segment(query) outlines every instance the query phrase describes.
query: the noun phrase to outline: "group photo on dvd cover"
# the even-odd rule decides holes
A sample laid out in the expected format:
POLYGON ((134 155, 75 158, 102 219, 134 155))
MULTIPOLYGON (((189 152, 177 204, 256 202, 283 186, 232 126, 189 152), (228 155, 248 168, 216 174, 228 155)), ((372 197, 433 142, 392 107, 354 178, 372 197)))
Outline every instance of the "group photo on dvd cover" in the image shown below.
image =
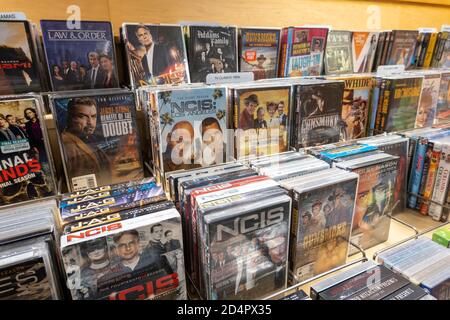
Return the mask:
MULTIPOLYGON (((225 4, 211 1, 151 3, 139 0, 131 4, 114 1, 11 2, 0 0, 0 157, 0 301, 27 300, 99 301, 146 300, 155 315, 160 307, 165 317, 196 318, 276 315, 293 302, 276 304, 273 300, 353 300, 357 301, 450 300, 450 20, 450 5, 441 0, 404 2, 318 1, 279 3, 269 0, 248 3, 231 0, 225 4)), ((108 310, 133 316, 129 308, 99 308, 92 304, 104 318, 108 310)), ((340 306, 316 309, 339 313, 340 306)))

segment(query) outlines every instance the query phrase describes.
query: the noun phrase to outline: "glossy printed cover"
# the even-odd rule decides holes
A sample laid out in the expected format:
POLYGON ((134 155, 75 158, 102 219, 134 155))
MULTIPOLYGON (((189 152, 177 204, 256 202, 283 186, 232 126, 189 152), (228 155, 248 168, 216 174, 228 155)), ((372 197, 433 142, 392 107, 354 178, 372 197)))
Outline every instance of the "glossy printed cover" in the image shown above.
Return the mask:
POLYGON ((76 95, 72 94, 56 95, 51 97, 54 115, 56 119, 57 129, 68 186, 71 192, 106 185, 120 183, 143 178, 143 171, 139 137, 136 120, 135 102, 133 92, 120 91, 101 94, 94 94, 90 92, 85 95, 76 95))
POLYGON ((17 94, 29 92, 37 92, 41 91, 41 86, 38 68, 38 61, 36 51, 34 44, 33 35, 29 21, 0 21, 0 95, 17 94))
POLYGON ((353 31, 352 43, 353 65, 353 72, 360 73, 371 72, 373 67, 376 53, 378 40, 379 36, 379 32, 375 32, 353 31))
POLYGON ((118 88, 119 84, 114 47, 114 40, 111 22, 85 21, 80 21, 80 27, 78 30, 71 25, 69 20, 41 20, 41 25, 44 48, 46 56, 48 69, 53 91, 90 89, 111 88, 118 88))
POLYGON ((207 298, 214 300, 243 300, 260 298, 286 287, 290 217, 290 199, 286 196, 276 198, 270 205, 267 200, 259 202, 258 208, 246 206, 246 210, 231 210, 208 215, 205 218, 205 240, 206 254, 205 273, 207 281, 207 298))
POLYGON ((295 76, 319 76, 322 72, 324 55, 327 39, 328 29, 324 28, 314 28, 300 27, 298 28, 289 28, 287 37, 286 62, 284 66, 280 66, 284 69, 284 76, 294 77, 295 76))
POLYGON ((239 49, 240 56, 239 58, 240 65, 239 72, 253 72, 254 76, 254 80, 257 80, 277 77, 280 36, 280 29, 247 28, 240 28, 239 49))
POLYGON ((294 200, 297 206, 296 211, 297 219, 292 219, 298 223, 292 226, 292 232, 295 236, 291 241, 291 270, 295 282, 300 282, 344 264, 346 262, 352 223, 354 213, 356 192, 358 181, 357 176, 352 176, 332 184, 318 185, 314 188, 310 188, 302 192, 294 189, 294 200))
POLYGON ((0 294, 0 300, 52 300, 53 296, 52 297, 51 287, 49 283, 48 277, 43 258, 41 257, 22 261, 19 263, 5 267, 0 267, 0 276, 2 283, 0 294))
POLYGON ((189 65, 191 82, 195 83, 200 82, 205 82, 207 74, 216 73, 221 73, 238 72, 237 45, 237 32, 236 27, 206 26, 188 26, 189 34, 188 44, 187 44, 189 55, 189 65))
POLYGON ((235 97, 234 126, 239 131, 236 135, 236 152, 235 156, 237 159, 251 155, 261 156, 276 153, 288 151, 289 132, 290 124, 291 86, 268 87, 262 88, 236 88, 234 92, 235 97))
POLYGON ((187 55, 185 48, 183 32, 181 26, 170 25, 136 24, 125 23, 122 28, 129 71, 131 77, 130 81, 133 87, 137 87, 152 84, 176 84, 189 82, 188 73, 187 55))
POLYGON ((418 31, 410 30, 394 30, 393 33, 392 47, 389 49, 386 65, 394 65, 403 64, 406 70, 407 69, 413 66, 413 57, 417 41, 418 31))
POLYGON ((325 66, 325 74, 329 75, 334 74, 353 73, 352 46, 352 31, 345 31, 331 30, 328 34, 327 45, 326 45, 324 62, 325 66))
POLYGON ((435 124, 439 124, 446 123, 450 121, 450 72, 446 71, 441 73, 441 79, 437 107, 436 114, 434 122, 435 124))
POLYGON ((156 91, 159 123, 159 133, 161 140, 161 154, 164 172, 168 172, 183 169, 190 169, 206 165, 223 163, 226 155, 226 128, 227 92, 224 87, 203 87, 156 91))
POLYGON ((365 137, 368 129, 369 121, 369 114, 371 98, 371 93, 373 85, 373 77, 368 75, 356 75, 345 77, 345 76, 334 78, 332 79, 344 80, 345 84, 344 91, 342 109, 342 119, 345 123, 345 135, 344 140, 350 140, 365 137))
POLYGON ((174 209, 162 211, 75 232, 62 236, 61 241, 61 247, 68 288, 74 300, 142 300, 146 299, 165 300, 186 299, 182 235, 180 218, 178 212, 174 209))
POLYGON ((424 74, 421 95, 415 123, 415 128, 430 127, 433 125, 434 119, 436 114, 436 110, 438 102, 440 85, 440 79, 441 77, 439 73, 433 74, 424 74))
POLYGON ((395 78, 390 89, 390 95, 387 120, 383 131, 390 132, 413 129, 415 125, 417 113, 422 86, 423 77, 407 77, 403 78, 395 78))
POLYGON ((394 205, 395 189, 399 160, 397 156, 392 159, 388 159, 381 162, 352 170, 359 175, 359 181, 354 219, 353 220, 352 241, 361 246, 364 250, 374 246, 387 240, 389 235, 390 225, 390 215, 394 205))
POLYGON ((50 156, 44 121, 40 108, 40 101, 37 97, 29 96, 7 96, 0 100, 0 158, 1 162, 0 169, 0 206, 55 195, 56 191, 53 170, 53 165, 50 156))
POLYGON ((296 101, 298 112, 295 116, 297 125, 300 129, 294 145, 297 148, 301 148, 330 143, 338 142, 344 133, 344 125, 341 118, 344 86, 344 82, 331 82, 297 86, 296 101))

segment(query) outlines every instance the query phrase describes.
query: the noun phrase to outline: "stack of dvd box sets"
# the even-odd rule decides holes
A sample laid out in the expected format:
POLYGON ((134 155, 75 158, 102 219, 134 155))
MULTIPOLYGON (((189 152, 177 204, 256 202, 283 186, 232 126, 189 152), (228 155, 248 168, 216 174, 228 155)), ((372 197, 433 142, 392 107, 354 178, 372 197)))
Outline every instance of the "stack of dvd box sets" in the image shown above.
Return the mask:
MULTIPOLYGON (((392 217, 410 208, 443 223, 448 222, 450 195, 450 102, 449 32, 420 32, 411 30, 353 31, 307 26, 277 28, 241 27, 230 25, 123 23, 119 32, 128 77, 125 89, 116 50, 113 25, 107 21, 80 21, 79 28, 72 29, 65 20, 41 20, 42 41, 34 24, 25 20, 0 20, 0 300, 183 300, 187 299, 226 300, 262 299, 346 265, 350 256, 388 241, 392 217), (408 70, 398 73, 376 72, 379 66, 401 64, 408 70)), ((401 300, 448 299, 448 249, 421 237, 378 255, 379 265, 372 260, 313 285, 308 296, 303 290, 284 296, 283 300, 401 300)))

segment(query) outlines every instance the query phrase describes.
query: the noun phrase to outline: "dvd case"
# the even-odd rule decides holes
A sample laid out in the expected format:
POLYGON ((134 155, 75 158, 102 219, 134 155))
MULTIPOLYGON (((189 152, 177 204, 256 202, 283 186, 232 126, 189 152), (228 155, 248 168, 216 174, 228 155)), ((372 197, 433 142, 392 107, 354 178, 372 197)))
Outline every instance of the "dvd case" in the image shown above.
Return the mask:
POLYGON ((61 249, 67 281, 67 285, 74 300, 139 300, 148 299, 163 300, 186 299, 182 236, 179 213, 174 209, 167 210, 144 215, 130 219, 111 223, 67 234, 61 237, 61 249))
POLYGON ((131 85, 134 87, 138 87, 146 85, 165 84, 172 84, 189 83, 189 76, 187 58, 182 27, 178 25, 162 25, 148 24, 124 23, 122 26, 122 36, 124 43, 126 53, 131 85))
POLYGON ((6 205, 56 195, 56 188, 53 164, 44 120, 42 112, 42 102, 39 96, 33 95, 23 95, 19 96, 1 96, 0 101, 0 157, 1 163, 0 170, 0 205, 6 205))
POLYGON ((97 90, 99 91, 69 92, 51 95, 50 99, 56 121, 56 125, 68 188, 71 192, 143 178, 143 169, 140 148, 139 135, 137 131, 136 111, 134 94, 126 90, 97 90))
POLYGON ((193 83, 202 82, 206 82, 206 78, 208 74, 238 72, 237 45, 237 31, 236 27, 228 26, 210 26, 190 25, 186 27, 188 38, 187 45, 189 57, 190 78, 193 83))
POLYGON ((92 21, 79 21, 80 25, 79 28, 73 28, 69 20, 41 20, 41 26, 48 71, 53 91, 74 90, 108 88, 118 88, 119 84, 112 26, 110 22, 92 21))
POLYGON ((318 179, 302 186, 294 187, 294 211, 293 220, 297 223, 292 225, 291 232, 290 265, 291 279, 293 283, 301 282, 346 263, 353 217, 355 208, 356 193, 358 182, 358 175, 345 173, 341 176, 318 179))
POLYGON ((322 81, 315 84, 296 85, 296 108, 296 112, 294 120, 294 126, 298 126, 297 136, 293 137, 293 146, 296 148, 301 148, 330 143, 337 142, 344 136, 344 126, 341 117, 344 86, 344 81, 322 81))
POLYGON ((352 31, 346 31, 332 30, 328 32, 327 46, 326 44, 324 63, 325 70, 325 74, 329 75, 336 74, 353 73, 352 41, 352 31))
POLYGON ((360 73, 364 73, 371 72, 373 68, 375 61, 378 40, 380 32, 353 31, 352 43, 353 65, 353 72, 360 73))
POLYGON ((234 93, 234 128, 238 130, 235 134, 235 158, 240 159, 247 156, 260 156, 283 152, 287 151, 289 147, 289 138, 291 113, 291 86, 273 85, 255 86, 236 86, 233 91, 234 93))
POLYGON ((252 28, 239 28, 239 61, 240 65, 239 70, 241 72, 253 72, 254 76, 254 80, 258 80, 272 78, 276 78, 278 71, 279 46, 280 42, 280 29, 252 28))
POLYGON ((344 140, 351 140, 365 137, 368 131, 369 121, 369 114, 372 90, 373 88, 373 76, 368 74, 354 75, 335 77, 331 79, 339 80, 343 80, 345 83, 342 108, 342 121, 345 122, 345 133, 344 140))
POLYGON ((34 33, 31 24, 27 21, 12 21, 0 20, 0 94, 5 95, 18 94, 30 92, 37 92, 41 91, 41 81, 39 73, 39 62, 34 39, 34 33))

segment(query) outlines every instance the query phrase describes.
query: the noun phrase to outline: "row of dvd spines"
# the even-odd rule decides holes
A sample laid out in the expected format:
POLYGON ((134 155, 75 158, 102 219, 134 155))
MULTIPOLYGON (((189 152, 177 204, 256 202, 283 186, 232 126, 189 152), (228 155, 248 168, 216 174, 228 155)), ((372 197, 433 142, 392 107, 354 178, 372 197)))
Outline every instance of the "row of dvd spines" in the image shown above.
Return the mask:
MULTIPOLYGON (((424 34, 411 30, 397 30, 386 32, 363 32, 337 31, 314 27, 292 27, 280 29, 260 28, 239 28, 240 40, 238 45, 237 27, 228 26, 185 26, 188 42, 186 47, 182 28, 178 25, 148 25, 132 23, 125 23, 122 28, 122 35, 132 87, 150 84, 205 82, 207 74, 243 71, 253 72, 255 79, 302 75, 311 76, 321 75, 325 69, 327 75, 355 72, 372 72, 381 64, 403 64, 408 67, 413 65, 422 52, 427 54, 429 67, 433 56, 433 66, 442 67, 448 64, 446 44, 449 40, 446 32, 432 34, 433 42, 423 41, 424 34), (353 46, 358 46, 361 50, 354 50, 353 46)), ((80 21, 81 29, 73 29, 67 25, 67 21, 41 20, 43 50, 35 28, 25 21, 2 21, 2 31, 7 32, 17 31, 17 24, 23 24, 23 29, 19 33, 28 47, 15 48, 13 43, 7 43, 5 49, 11 57, 3 62, 5 66, 5 85, 0 89, 2 93, 17 93, 45 91, 46 83, 42 78, 45 73, 38 60, 47 61, 48 77, 53 91, 78 90, 93 88, 118 88, 119 84, 112 26, 110 22, 80 21), (18 70, 28 73, 28 83, 18 70), (32 58, 22 55, 28 50, 32 58), (12 65, 10 61, 19 61, 12 65)))

